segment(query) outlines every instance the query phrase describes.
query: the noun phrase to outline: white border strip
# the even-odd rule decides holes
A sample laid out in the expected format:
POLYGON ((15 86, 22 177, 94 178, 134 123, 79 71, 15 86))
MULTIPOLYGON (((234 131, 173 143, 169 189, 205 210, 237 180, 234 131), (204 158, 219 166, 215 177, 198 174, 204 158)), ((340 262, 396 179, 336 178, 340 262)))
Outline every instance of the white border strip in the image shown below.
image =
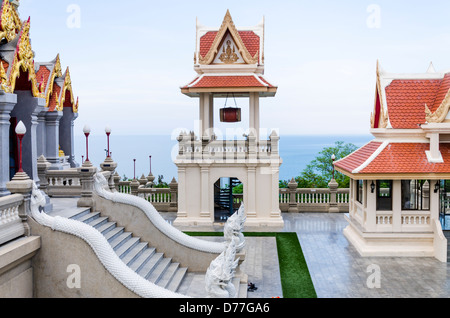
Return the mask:
POLYGON ((357 174, 358 173, 369 165, 374 159, 378 157, 378 156, 390 143, 389 141, 385 141, 363 164, 356 169, 352 171, 353 174, 357 174))

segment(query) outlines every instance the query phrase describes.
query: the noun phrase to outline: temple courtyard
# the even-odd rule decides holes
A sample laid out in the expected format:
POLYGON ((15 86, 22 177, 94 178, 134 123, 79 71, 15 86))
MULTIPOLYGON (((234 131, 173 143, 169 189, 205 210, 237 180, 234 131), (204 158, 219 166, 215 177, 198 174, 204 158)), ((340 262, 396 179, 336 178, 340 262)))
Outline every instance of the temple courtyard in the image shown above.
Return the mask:
MULTIPOLYGON (((282 213, 285 225, 282 231, 297 233, 311 276, 318 298, 448 298, 450 294, 450 263, 443 263, 434 258, 374 257, 362 258, 344 236, 343 231, 348 224, 343 213, 332 214, 324 213, 282 213), (373 286, 373 269, 374 265, 379 268, 380 277, 379 286, 373 286)), ((242 268, 248 275, 248 281, 254 283, 258 289, 254 292, 248 292, 248 298, 283 298, 275 238, 267 237, 247 237, 247 256, 242 268)), ((184 282, 179 291, 184 294, 197 298, 203 298, 207 296, 204 286, 204 275, 191 274, 184 282)), ((76 203, 75 199, 51 199, 56 213, 60 210, 72 206, 76 203)), ((202 232, 220 232, 224 230, 219 224, 212 227, 200 227, 178 228, 183 231, 202 232)), ((176 213, 160 213, 171 224, 176 219, 176 213)), ((207 237, 201 237, 207 240, 217 240, 221 238, 207 237)), ((266 227, 264 231, 274 230, 266 227)))

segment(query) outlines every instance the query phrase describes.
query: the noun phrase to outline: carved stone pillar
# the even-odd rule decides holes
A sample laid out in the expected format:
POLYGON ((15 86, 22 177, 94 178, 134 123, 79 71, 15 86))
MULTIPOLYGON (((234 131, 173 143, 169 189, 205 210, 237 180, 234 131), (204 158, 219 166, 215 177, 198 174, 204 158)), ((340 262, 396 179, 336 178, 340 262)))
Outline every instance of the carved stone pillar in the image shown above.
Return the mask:
POLYGON ((90 161, 85 161, 82 166, 78 168, 78 172, 80 176, 81 185, 82 187, 81 194, 81 198, 78 200, 77 205, 79 207, 89 207, 95 210, 95 203, 93 199, 94 176, 97 172, 97 168, 94 167, 90 161))
POLYGON ((0 162, 2 163, 0 166, 0 197, 5 196, 10 194, 9 189, 8 191, 6 184, 11 180, 10 171, 10 146, 9 148, 10 140, 10 124, 11 112, 14 108, 17 102, 17 96, 13 94, 5 94, 0 96, 0 141, 1 145, 0 150, 0 162))
POLYGON ((338 184, 333 178, 328 185, 330 190, 330 196, 329 209, 329 213, 339 213, 339 210, 337 202, 337 190, 339 185, 338 184))

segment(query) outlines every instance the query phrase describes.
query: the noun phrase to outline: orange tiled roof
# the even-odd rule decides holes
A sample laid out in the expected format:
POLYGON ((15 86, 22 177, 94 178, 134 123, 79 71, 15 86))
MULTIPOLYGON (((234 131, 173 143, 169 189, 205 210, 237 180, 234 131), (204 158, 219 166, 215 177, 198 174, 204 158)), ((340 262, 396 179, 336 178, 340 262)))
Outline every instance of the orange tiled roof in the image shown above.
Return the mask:
POLYGON ((416 129, 421 124, 425 124, 425 105, 426 103, 432 112, 437 110, 450 88, 450 74, 446 74, 443 79, 424 80, 426 79, 395 80, 385 89, 386 93, 386 98, 389 117, 391 124, 394 129, 416 129))
MULTIPOLYGON (((198 78, 186 87, 197 88, 204 88, 227 87, 267 87, 256 78, 256 77, 252 75, 244 76, 240 76, 236 75, 236 76, 230 75, 232 76, 205 76, 201 78, 198 82, 196 82, 198 78)), ((263 80, 262 77, 258 77, 265 83, 268 81, 263 80)), ((270 84, 266 84, 270 87, 275 87, 270 84)))
MULTIPOLYGON (((440 149, 444 162, 442 163, 430 163, 427 158, 426 153, 430 147, 429 143, 390 143, 364 168, 357 173, 362 174, 423 174, 438 173, 445 174, 450 173, 450 144, 440 144, 440 149)), ((360 166, 377 150, 380 143, 371 142, 366 149, 362 148, 343 160, 336 162, 336 167, 340 168, 350 173, 360 166)))
POLYGON ((347 171, 352 172, 366 162, 372 155, 382 144, 381 142, 370 142, 370 143, 361 148, 345 158, 336 162, 335 166, 347 171))

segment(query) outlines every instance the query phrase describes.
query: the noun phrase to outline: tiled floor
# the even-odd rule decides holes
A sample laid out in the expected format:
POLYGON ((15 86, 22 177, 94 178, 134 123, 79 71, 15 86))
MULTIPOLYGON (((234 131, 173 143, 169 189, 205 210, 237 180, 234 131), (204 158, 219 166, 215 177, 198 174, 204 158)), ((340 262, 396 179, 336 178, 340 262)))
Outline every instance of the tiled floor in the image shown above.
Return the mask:
POLYGON ((342 214, 310 214, 284 214, 285 226, 284 231, 297 233, 306 259, 317 294, 319 298, 446 298, 450 297, 450 265, 431 258, 362 258, 349 243, 342 233, 347 224, 342 214), (368 282, 372 284, 374 271, 368 271, 370 265, 375 265, 379 268, 381 276, 379 288, 369 288, 368 282))

